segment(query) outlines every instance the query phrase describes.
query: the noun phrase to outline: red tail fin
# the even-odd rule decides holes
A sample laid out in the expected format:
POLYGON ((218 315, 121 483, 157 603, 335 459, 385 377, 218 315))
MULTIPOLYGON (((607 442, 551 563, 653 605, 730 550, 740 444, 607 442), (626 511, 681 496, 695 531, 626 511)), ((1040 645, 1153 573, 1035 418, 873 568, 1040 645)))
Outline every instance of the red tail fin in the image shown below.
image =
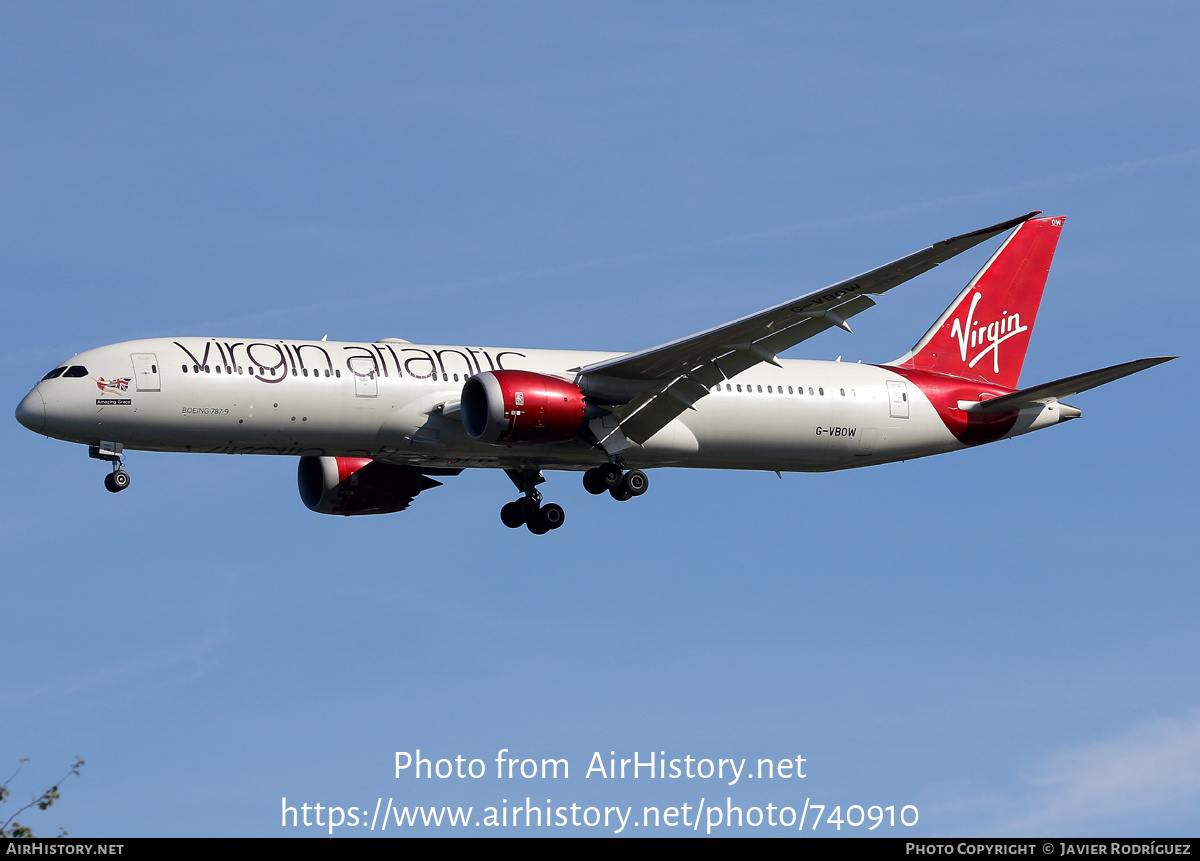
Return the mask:
POLYGON ((1010 388, 1016 388, 1048 274, 1064 219, 1060 217, 1042 217, 1027 221, 1015 230, 934 325, 908 354, 892 364, 904 367, 990 382, 1010 388))

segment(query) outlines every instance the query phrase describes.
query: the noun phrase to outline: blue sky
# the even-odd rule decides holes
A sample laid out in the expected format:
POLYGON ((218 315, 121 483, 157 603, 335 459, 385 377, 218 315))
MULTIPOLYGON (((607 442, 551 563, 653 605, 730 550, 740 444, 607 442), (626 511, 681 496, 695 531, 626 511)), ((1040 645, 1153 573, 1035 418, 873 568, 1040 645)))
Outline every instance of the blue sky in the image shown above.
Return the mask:
MULTIPOLYGON (((372 808, 377 800, 482 807, 529 797, 556 805, 811 804, 917 806, 919 824, 873 834, 1194 835, 1200 791, 1200 638, 1197 633, 1194 361, 1200 128, 1195 47, 1200 15, 1191 4, 755 4, 129 4, 41 4, 0 8, 0 276, 5 298, 4 399, 11 409, 45 371, 75 352, 116 341, 173 334, 358 339, 634 350, 697 331, 846 277, 944 238, 1036 209, 1068 217, 1022 378, 1026 385, 1148 355, 1184 358, 1076 398, 1083 421, 969 452, 833 475, 656 471, 649 495, 623 505, 585 494, 576 476, 551 474, 546 496, 567 508, 565 528, 540 539, 502 527, 496 512, 514 493, 500 473, 464 473, 396 516, 322 518, 300 504, 292 459, 133 453, 131 490, 112 497, 82 447, 36 437, 10 419, 0 430, 11 460, 3 521, 6 660, 0 682, 0 760, 32 759, 13 788, 18 799, 86 758, 55 809, 27 819, 38 833, 82 836, 322 834, 280 828, 281 801, 372 808), (593 751, 721 758, 806 758, 804 781, 585 780, 593 751), (572 777, 556 781, 395 779, 394 753, 419 749, 431 757, 567 757, 572 777)), ((833 330, 793 351, 798 357, 886 362, 908 349, 984 260, 981 248, 890 293, 847 334, 833 330)))

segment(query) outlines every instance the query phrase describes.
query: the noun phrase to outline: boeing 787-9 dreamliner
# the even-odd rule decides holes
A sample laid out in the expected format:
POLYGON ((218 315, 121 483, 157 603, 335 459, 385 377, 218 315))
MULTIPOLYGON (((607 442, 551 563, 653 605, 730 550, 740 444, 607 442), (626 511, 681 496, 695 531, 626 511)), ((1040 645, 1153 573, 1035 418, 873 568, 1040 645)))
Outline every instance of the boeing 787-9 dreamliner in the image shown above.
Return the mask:
POLYGON ((468 468, 504 469, 522 496, 501 507, 502 523, 541 535, 564 524, 563 507, 542 500, 543 470, 580 471, 586 490, 624 501, 647 492, 647 469, 673 467, 811 472, 847 469, 954 451, 1046 428, 1081 416, 1062 400, 1175 357, 1145 358, 1019 390, 1018 379, 1064 219, 1033 214, 949 239, 866 273, 723 325, 646 350, 622 353, 415 344, 393 337, 369 343, 201 337, 158 338, 117 343, 78 354, 47 373, 17 406, 17 420, 34 432, 88 446, 91 456, 113 463, 104 485, 116 493, 130 484, 122 462, 126 450, 297 456, 300 498, 310 510, 327 514, 380 514, 404 510, 419 493, 468 468), (782 352, 868 309, 877 296, 973 247, 1011 229, 1000 248, 910 351, 892 362, 873 364, 778 359, 782 352))

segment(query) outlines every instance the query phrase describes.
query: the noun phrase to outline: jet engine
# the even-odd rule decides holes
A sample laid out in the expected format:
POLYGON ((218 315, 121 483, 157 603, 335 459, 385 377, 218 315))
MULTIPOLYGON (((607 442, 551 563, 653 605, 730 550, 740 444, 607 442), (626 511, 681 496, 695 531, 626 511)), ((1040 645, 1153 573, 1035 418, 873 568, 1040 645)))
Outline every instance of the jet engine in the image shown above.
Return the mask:
POLYGON ((301 499, 310 510, 323 514, 356 515, 392 513, 406 509, 420 491, 442 485, 414 467, 377 461, 367 458, 302 456, 298 466, 298 485, 301 499))
POLYGON ((468 435, 481 442, 502 445, 533 444, 573 440, 579 435, 584 425, 586 407, 583 392, 573 383, 539 373, 515 370, 487 371, 472 377, 465 383, 461 397, 461 416, 468 435))

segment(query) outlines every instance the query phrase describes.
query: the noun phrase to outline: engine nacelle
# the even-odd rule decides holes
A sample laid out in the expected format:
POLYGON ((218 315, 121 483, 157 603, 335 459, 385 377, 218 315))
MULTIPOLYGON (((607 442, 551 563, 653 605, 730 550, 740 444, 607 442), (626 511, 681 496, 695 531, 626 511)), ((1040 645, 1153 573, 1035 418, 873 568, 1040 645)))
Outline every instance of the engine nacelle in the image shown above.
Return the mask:
POLYGON ((543 443, 572 440, 578 437, 584 427, 585 407, 583 392, 572 383, 539 373, 515 370, 500 370, 481 373, 470 378, 464 386, 461 397, 461 412, 464 428, 473 439, 486 443, 507 445, 543 443))
POLYGON ((298 485, 301 499, 310 510, 324 514, 357 515, 390 513, 405 510, 420 491, 442 484, 423 474, 415 467, 391 464, 366 458, 302 456, 298 466, 298 485))

